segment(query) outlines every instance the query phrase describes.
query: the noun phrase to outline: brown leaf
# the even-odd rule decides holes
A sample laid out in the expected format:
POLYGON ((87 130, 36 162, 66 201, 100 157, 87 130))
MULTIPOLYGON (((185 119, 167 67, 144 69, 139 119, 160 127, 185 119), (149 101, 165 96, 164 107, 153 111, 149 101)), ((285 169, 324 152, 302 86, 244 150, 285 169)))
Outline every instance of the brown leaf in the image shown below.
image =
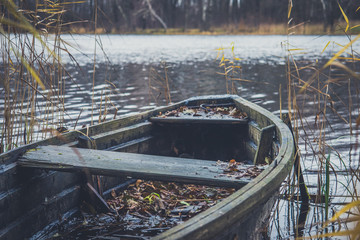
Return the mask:
POLYGON ((138 187, 139 189, 139 185, 142 183, 142 180, 138 179, 135 184, 137 189, 138 187))
POLYGON ((116 193, 114 189, 112 189, 111 194, 111 196, 115 199, 117 197, 116 193))

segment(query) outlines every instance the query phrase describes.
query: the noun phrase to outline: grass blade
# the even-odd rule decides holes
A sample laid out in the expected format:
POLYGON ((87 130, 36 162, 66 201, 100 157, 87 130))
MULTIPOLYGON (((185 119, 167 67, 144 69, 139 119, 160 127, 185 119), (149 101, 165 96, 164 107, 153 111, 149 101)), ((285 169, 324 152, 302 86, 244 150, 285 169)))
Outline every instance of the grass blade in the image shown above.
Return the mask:
POLYGON ((341 11, 345 21, 346 21, 347 25, 345 29, 345 31, 346 33, 349 27, 349 22, 348 18, 342 8, 339 2, 338 4, 341 11))
POLYGON ((358 35, 351 41, 347 44, 339 51, 324 65, 323 69, 324 69, 329 66, 344 52, 351 46, 352 46, 354 42, 355 42, 360 38, 360 34, 358 35))
POLYGON ((290 19, 292 9, 293 5, 292 0, 289 0, 288 9, 288 19, 290 19))
POLYGON ((321 53, 321 54, 326 50, 329 45, 331 41, 329 41, 324 48, 321 53))
POLYGON ((330 152, 327 158, 326 158, 325 175, 326 175, 325 178, 325 218, 327 221, 328 217, 329 202, 329 198, 330 192, 329 194, 330 186, 330 172, 329 168, 330 162, 330 152))

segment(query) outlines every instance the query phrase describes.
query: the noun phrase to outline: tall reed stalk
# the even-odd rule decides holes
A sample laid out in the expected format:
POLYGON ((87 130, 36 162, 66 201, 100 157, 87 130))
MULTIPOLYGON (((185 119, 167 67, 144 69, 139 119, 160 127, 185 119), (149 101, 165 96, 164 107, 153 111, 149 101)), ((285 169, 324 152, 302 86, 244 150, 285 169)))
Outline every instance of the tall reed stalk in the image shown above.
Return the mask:
MULTIPOLYGON (((65 128, 67 118, 74 121, 76 126, 82 112, 80 110, 77 121, 66 114, 65 103, 66 87, 75 83, 61 62, 61 58, 64 54, 69 56, 79 68, 75 59, 68 50, 69 45, 62 39, 63 28, 72 24, 71 22, 63 23, 63 18, 68 6, 85 3, 82 1, 55 1, 49 0, 37 1, 32 10, 26 10, 14 4, 13 0, 0 0, 0 5, 5 11, 0 14, 0 47, 2 64, 0 70, 1 78, 0 83, 1 90, 0 99, 4 104, 4 109, 0 109, 4 114, 3 122, 0 123, 0 152, 7 151, 17 146, 56 135, 65 128)), ((99 122, 105 121, 111 107, 115 110, 114 117, 117 113, 117 108, 110 99, 111 92, 117 92, 117 88, 109 79, 104 79, 108 87, 101 95, 101 103, 95 102, 96 66, 96 52, 99 45, 102 50, 100 37, 96 34, 97 26, 97 1, 95 1, 94 12, 94 36, 95 40, 93 64, 92 86, 91 123, 93 125, 94 110, 98 110, 99 122)))
POLYGON ((65 86, 68 78, 60 60, 61 53, 64 43, 61 38, 62 17, 65 10, 66 2, 60 3, 51 1, 37 2, 33 10, 23 10, 16 6, 12 0, 0 0, 6 10, 0 17, 1 46, 0 46, 2 66, 0 73, 2 77, 3 93, 0 98, 4 101, 4 119, 1 126, 0 152, 7 151, 19 145, 28 143, 56 134, 55 129, 63 126, 65 110, 64 103, 65 86))
POLYGON ((164 99, 166 103, 166 104, 170 104, 172 101, 171 102, 170 82, 169 84, 168 70, 169 66, 164 61, 160 63, 160 70, 155 70, 157 69, 153 68, 150 69, 148 85, 149 87, 149 97, 157 103, 158 103, 160 99, 164 99))
POLYGON ((217 53, 217 55, 216 59, 220 58, 219 67, 222 68, 223 72, 217 72, 217 74, 222 75, 224 76, 226 89, 226 93, 229 94, 238 94, 237 87, 237 82, 248 82, 249 80, 242 79, 242 69, 241 65, 239 65, 240 58, 236 57, 235 52, 235 45, 233 41, 230 45, 230 47, 223 47, 216 49, 217 53), (227 51, 231 52, 230 53, 231 57, 227 57, 227 51))
MULTIPOLYGON (((342 134, 351 138, 354 133, 353 124, 355 117, 358 127, 360 123, 359 111, 354 113, 354 107, 360 108, 353 103, 359 103, 357 82, 360 78, 358 73, 359 53, 353 49, 353 44, 359 39, 360 35, 352 37, 351 32, 351 24, 340 4, 339 7, 347 26, 339 26, 350 41, 344 45, 336 43, 331 44, 342 46, 340 50, 336 51, 331 58, 324 63, 318 61, 303 63, 295 58, 305 50, 291 45, 290 36, 295 33, 297 24, 293 24, 292 12, 293 2, 288 0, 288 38, 284 45, 287 52, 287 63, 286 68, 287 74, 288 112, 293 123, 296 140, 306 147, 301 154, 311 154, 313 158, 312 165, 316 166, 317 176, 317 185, 309 187, 312 201, 309 212, 310 217, 302 222, 303 226, 293 226, 294 230, 301 228, 301 232, 294 231, 295 238, 305 235, 316 238, 336 236, 349 236, 353 239, 359 239, 360 223, 359 213, 358 194, 352 194, 357 191, 359 183, 359 163, 355 168, 351 158, 351 151, 355 151, 358 157, 357 149, 353 149, 349 146, 349 159, 344 159, 336 148, 331 145, 333 130, 329 118, 336 118, 342 125, 347 126, 342 134), (351 197, 354 202, 350 203, 342 210, 340 205, 332 204, 332 199, 336 198, 345 201, 347 196, 351 197), (340 89, 345 90, 348 94, 343 99, 337 94, 340 89), (337 191, 337 186, 342 186, 346 190, 339 195, 337 191), (343 177, 338 175, 344 170, 350 175, 343 177), (336 214, 337 210, 343 216, 339 218, 340 214, 336 214), (313 120, 307 116, 314 116, 313 120), (303 78, 310 74, 309 78, 303 78)), ((293 201, 300 205, 299 193, 291 186, 296 185, 295 178, 289 178, 288 182, 290 185, 287 189, 288 200, 293 201)), ((329 50, 330 42, 324 46, 322 53, 329 50)), ((303 157, 303 165, 309 165, 309 160, 303 157)), ((295 206, 301 211, 301 206, 295 206)))

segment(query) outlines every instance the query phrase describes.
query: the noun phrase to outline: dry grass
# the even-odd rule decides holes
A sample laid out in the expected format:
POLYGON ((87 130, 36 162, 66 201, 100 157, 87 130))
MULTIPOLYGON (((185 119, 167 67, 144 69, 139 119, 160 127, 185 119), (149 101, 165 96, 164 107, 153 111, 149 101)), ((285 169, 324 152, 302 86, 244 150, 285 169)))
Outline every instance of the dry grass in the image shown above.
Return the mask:
MULTIPOLYGON (((307 224, 304 226, 294 225, 295 237, 302 238, 303 234, 316 238, 339 236, 348 236, 352 239, 358 239, 360 227, 358 189, 360 177, 359 172, 359 165, 355 168, 351 166, 351 154, 357 151, 349 146, 349 156, 342 156, 331 142, 332 125, 328 118, 336 116, 343 126, 347 126, 342 135, 354 137, 354 118, 356 118, 356 129, 360 124, 360 118, 353 115, 358 106, 359 99, 357 82, 360 78, 358 71, 358 66, 359 53, 353 49, 353 45, 360 35, 355 38, 349 37, 349 42, 327 62, 323 64, 317 62, 304 64, 296 61, 293 56, 293 47, 286 41, 287 51, 287 87, 288 111, 294 125, 294 130, 297 141, 305 145, 307 154, 311 154, 313 158, 312 167, 317 167, 317 183, 311 182, 317 186, 313 192, 316 199, 311 211, 312 218, 296 224, 307 224), (330 200, 336 196, 351 197, 352 201, 341 210, 339 205, 332 205, 330 200), (336 163, 340 163, 350 173, 341 180, 338 179, 338 174, 342 171, 338 171, 336 163), (342 186, 348 191, 339 195, 335 186, 342 186), (343 89, 345 94, 338 95, 339 89, 343 89), (310 73, 311 77, 304 79, 303 76, 310 73), (314 116, 313 122, 308 116, 314 116), (295 231, 302 228, 301 232, 295 231), (336 210, 340 214, 335 214, 336 210)), ((292 175, 288 180, 288 186, 284 189, 289 199, 289 206, 293 214, 302 208, 296 186, 299 186, 295 179, 292 175), (295 203, 290 199, 296 199, 295 203)), ((300 32, 312 33, 315 29, 307 28, 305 24, 294 27, 288 26, 288 35, 300 32)), ((351 26, 356 26, 348 21, 336 25, 340 30, 347 35, 355 33, 351 26)), ((291 7, 289 13, 289 23, 291 18, 291 7)), ((301 220, 294 215, 293 220, 301 220)))
MULTIPOLYGON (((62 64, 61 59, 61 54, 69 54, 75 65, 78 65, 67 50, 68 44, 61 39, 62 25, 62 17, 66 3, 48 2, 47 6, 37 3, 35 12, 19 10, 12 1, 1 0, 7 11, 2 13, 0 29, 1 39, 0 46, 2 66, 0 70, 2 90, 0 98, 4 103, 4 115, 3 122, 0 126, 0 153, 14 148, 18 146, 59 134, 59 130, 64 131, 65 118, 75 121, 75 127, 78 120, 72 119, 66 114, 65 101, 66 87, 75 83, 62 64), (41 12, 43 18, 33 18, 41 12)), ((99 118, 98 122, 105 121, 110 109, 114 107, 116 117, 117 109, 108 95, 117 90, 116 86, 104 78, 110 90, 103 94, 99 103, 93 103, 93 107, 98 112, 99 118)), ((100 43, 101 39, 96 39, 96 44, 100 43)), ((95 67, 96 59, 93 61, 95 67)))
POLYGON ((4 101, 4 123, 1 127, 1 147, 0 151, 6 151, 23 144, 29 143, 49 136, 56 132, 55 128, 62 127, 64 120, 64 87, 67 80, 66 72, 61 64, 59 56, 59 49, 64 46, 59 34, 55 34, 50 37, 47 33, 46 28, 57 33, 61 19, 62 13, 58 5, 52 5, 48 6, 49 15, 57 19, 57 24, 50 23, 51 19, 46 19, 40 23, 40 19, 33 19, 33 25, 30 25, 25 16, 31 19, 32 14, 38 14, 36 11, 41 11, 46 13, 45 9, 39 6, 34 13, 18 11, 15 5, 10 0, 7 4, 9 14, 2 16, 1 23, 8 23, 1 28, 2 35, 0 48, 3 67, 1 72, 4 86, 4 94, 1 95, 4 101), (32 26, 39 25, 44 27, 42 31, 38 31, 32 26), (12 18, 21 19, 20 23, 17 24, 12 22, 12 18), (44 104, 37 104, 40 98, 44 100, 44 104), (28 33, 20 33, 24 31, 28 33), (40 133, 35 135, 36 132, 40 133))
POLYGON ((171 101, 170 84, 170 80, 168 76, 168 68, 169 68, 166 63, 167 62, 161 62, 160 66, 161 70, 157 70, 154 68, 150 69, 148 85, 149 89, 149 94, 150 100, 154 100, 158 105, 161 100, 162 105, 164 103, 169 104, 173 101, 171 101))

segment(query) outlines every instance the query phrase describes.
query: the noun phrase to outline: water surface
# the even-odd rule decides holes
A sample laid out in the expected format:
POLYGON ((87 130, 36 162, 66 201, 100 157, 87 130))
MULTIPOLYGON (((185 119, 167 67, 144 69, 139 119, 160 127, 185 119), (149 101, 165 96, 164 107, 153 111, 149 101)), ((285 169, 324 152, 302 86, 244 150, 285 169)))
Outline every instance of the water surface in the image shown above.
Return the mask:
MULTIPOLYGON (((61 97, 65 107, 64 125, 69 128, 77 127, 110 119, 126 114, 142 111, 166 104, 164 92, 150 91, 149 86, 160 88, 159 79, 165 78, 164 63, 166 63, 166 73, 169 80, 171 99, 174 102, 198 95, 221 94, 226 93, 225 77, 220 74, 224 72, 216 58, 218 48, 230 48, 233 42, 235 55, 242 59, 235 63, 242 67, 238 77, 244 81, 237 81, 234 90, 241 96, 258 104, 276 114, 287 111, 287 84, 286 65, 288 53, 285 49, 291 49, 292 58, 296 60, 299 67, 309 65, 316 67, 315 61, 319 67, 345 44, 350 40, 343 36, 170 36, 114 35, 105 36, 65 35, 61 37, 69 44, 67 48, 76 60, 76 64, 64 53, 60 56, 69 74, 63 78, 66 91, 61 97), (329 41, 329 47, 323 51, 329 41), (94 59, 96 63, 94 73, 94 59)), ((350 134, 348 122, 354 122, 359 113, 356 89, 335 83, 330 85, 329 92, 334 98, 333 108, 326 108, 327 123, 320 132, 317 128, 321 114, 318 109, 318 104, 325 104, 326 99, 321 99, 309 91, 298 96, 298 103, 302 108, 302 118, 306 124, 305 130, 301 132, 299 145, 306 180, 311 194, 316 194, 323 175, 319 175, 318 171, 321 167, 316 153, 324 152, 330 157, 333 169, 340 170, 345 174, 331 174, 331 194, 349 196, 350 181, 347 173, 349 167, 358 168, 357 158, 350 147, 357 142, 355 137, 350 134), (327 149, 317 149, 314 142, 325 132, 327 136, 327 149), (349 111, 348 106, 351 101, 354 111, 349 111)), ((270 231, 271 238, 284 238, 293 237, 294 220, 299 209, 295 202, 282 201, 276 216, 278 224, 272 224, 270 231)), ((307 235, 315 229, 310 227, 314 220, 319 221, 319 208, 312 207, 303 233, 307 235)), ((332 210, 340 209, 341 204, 352 199, 341 197, 333 197, 332 210)), ((298 75, 306 81, 313 74, 313 70, 303 70, 298 75)), ((0 99, 0 112, 4 111, 4 101, 0 99)), ((45 106, 39 95, 39 108, 45 106)), ((226 49, 226 57, 231 59, 231 52, 226 49)), ((37 117, 45 118, 44 112, 37 117)), ((325 74, 339 74, 334 71, 325 74)), ((354 48, 359 47, 359 43, 355 43, 354 48)))

